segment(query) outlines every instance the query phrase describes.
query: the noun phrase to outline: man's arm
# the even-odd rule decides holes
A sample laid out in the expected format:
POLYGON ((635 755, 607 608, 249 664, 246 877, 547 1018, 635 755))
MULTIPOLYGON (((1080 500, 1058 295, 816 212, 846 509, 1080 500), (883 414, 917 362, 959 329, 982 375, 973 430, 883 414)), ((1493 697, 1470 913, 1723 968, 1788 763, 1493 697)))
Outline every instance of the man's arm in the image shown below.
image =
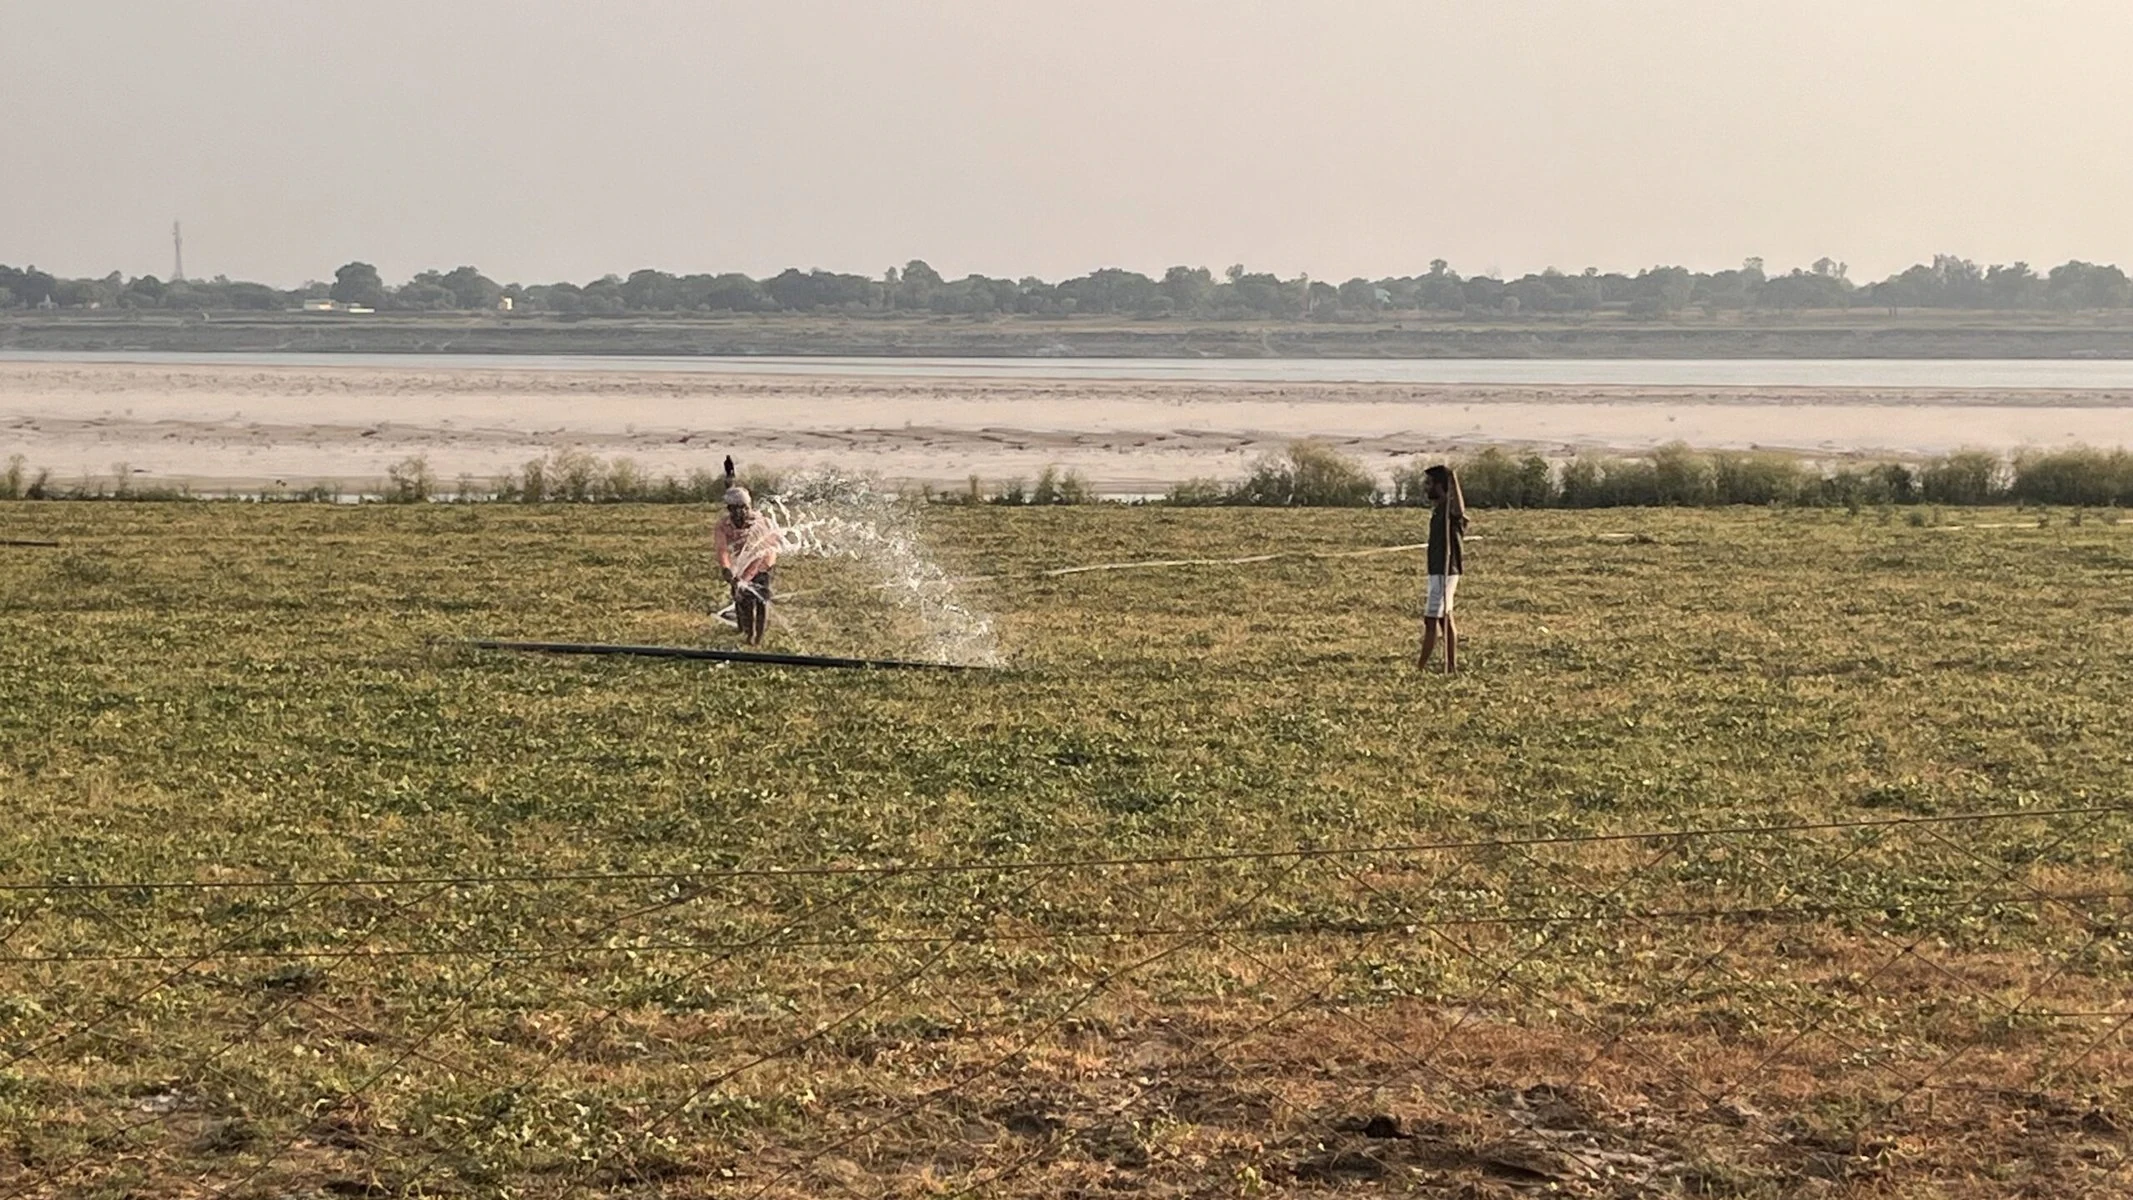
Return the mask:
POLYGON ((757 518, 762 527, 762 539, 761 548, 757 561, 757 569, 767 569, 776 565, 782 545, 782 532, 768 516, 759 514, 757 518))
POLYGON ((721 519, 714 527, 714 546, 722 577, 730 582, 733 578, 732 542, 725 520, 721 519))

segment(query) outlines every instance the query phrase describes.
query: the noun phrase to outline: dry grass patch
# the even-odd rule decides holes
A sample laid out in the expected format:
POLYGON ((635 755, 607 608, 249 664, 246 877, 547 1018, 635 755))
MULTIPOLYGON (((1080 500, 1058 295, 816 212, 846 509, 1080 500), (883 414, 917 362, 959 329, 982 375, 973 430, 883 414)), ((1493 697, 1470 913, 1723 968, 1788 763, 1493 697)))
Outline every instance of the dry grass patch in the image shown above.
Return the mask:
MULTIPOLYGON (((0 1195, 1025 1195, 1379 1192, 1890 1196, 2115 1194, 2128 1178, 2129 760, 2122 715, 2133 708, 2132 526, 1944 530, 1808 511, 1486 513, 1463 595, 1470 673, 1448 680, 1411 672, 1418 562, 1397 556, 1039 577, 1071 563, 1397 545, 1421 539, 1420 513, 965 508, 919 515, 936 555, 997 620, 1009 669, 942 678, 475 655, 450 643, 472 635, 713 641, 707 518, 684 507, 2 505, 10 534, 63 540, 66 553, 0 559, 0 1195)), ((842 654, 901 650, 851 564, 794 559, 775 647, 842 654)))

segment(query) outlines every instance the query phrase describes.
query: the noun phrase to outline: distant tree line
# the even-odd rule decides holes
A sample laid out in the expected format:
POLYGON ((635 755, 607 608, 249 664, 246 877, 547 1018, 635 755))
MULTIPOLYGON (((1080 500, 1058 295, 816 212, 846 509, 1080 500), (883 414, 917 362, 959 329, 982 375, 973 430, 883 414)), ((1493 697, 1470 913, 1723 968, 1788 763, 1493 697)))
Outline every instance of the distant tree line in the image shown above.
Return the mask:
POLYGON ((1230 267, 1219 276, 1204 267, 1173 266, 1159 278, 1112 267, 1056 282, 971 275, 950 281, 919 259, 875 277, 793 268, 760 280, 740 273, 678 275, 651 269, 584 283, 500 284, 472 266, 422 272, 395 287, 368 262, 347 263, 328 281, 286 290, 230 279, 164 281, 152 276, 64 279, 36 269, 0 266, 0 308, 277 310, 325 299, 389 312, 497 310, 506 299, 517 312, 602 316, 642 313, 873 313, 1097 315, 1149 318, 1356 320, 1410 314, 1504 317, 1607 313, 1654 319, 1688 313, 1771 312, 1853 308, 2077 311, 2133 307, 2133 284, 2118 266, 2071 261, 2041 273, 2022 262, 1985 267, 1955 256, 1941 255, 1877 282, 1855 284, 1843 263, 1825 257, 1808 267, 1772 275, 1756 257, 1737 268, 1709 273, 1662 265, 1635 273, 1548 270, 1508 280, 1485 274, 1464 277, 1439 258, 1425 274, 1330 282, 1230 267))

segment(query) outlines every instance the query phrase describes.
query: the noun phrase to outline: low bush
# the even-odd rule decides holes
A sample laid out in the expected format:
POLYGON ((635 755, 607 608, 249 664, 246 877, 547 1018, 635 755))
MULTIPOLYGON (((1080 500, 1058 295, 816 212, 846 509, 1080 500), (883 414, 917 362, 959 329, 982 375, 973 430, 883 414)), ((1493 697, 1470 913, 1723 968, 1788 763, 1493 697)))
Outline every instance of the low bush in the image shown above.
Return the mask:
MULTIPOLYGON (((607 461, 571 447, 528 462, 516 473, 497 480, 489 498, 522 503, 719 503, 728 484, 723 473, 698 468, 681 477, 670 474, 655 477, 627 456, 607 461)), ((734 482, 759 497, 776 495, 783 480, 777 472, 761 467, 749 467, 738 474, 734 482)))
MULTIPOLYGON (((1479 508, 1538 508, 1555 506, 1561 499, 1553 468, 1546 459, 1533 452, 1516 459, 1499 447, 1489 447, 1454 463, 1466 504, 1479 508)), ((1428 506, 1424 481, 1425 465, 1417 462, 1394 473, 1393 504, 1418 507, 1428 506)))
POLYGON ((1377 482, 1359 462, 1322 443, 1304 441, 1290 445, 1288 452, 1293 488, 1290 503, 1301 506, 1362 507, 1376 504, 1380 495, 1377 482))
POLYGON ((1956 505, 1977 505, 2003 501, 2007 495, 2004 463, 2000 456, 1987 451, 1964 450, 1932 460, 1920 471, 1920 490, 1925 500, 1932 503, 1956 505))
POLYGON ((1769 505, 1798 503, 1816 482, 1814 475, 1797 459, 1780 454, 1723 452, 1711 455, 1716 501, 1723 504, 1769 505))
POLYGON ((387 470, 386 488, 382 498, 389 503, 427 503, 436 491, 436 479, 424 455, 416 455, 389 466, 387 470))
POLYGON ((1245 478, 1229 488, 1221 503, 1265 507, 1367 507, 1377 503, 1381 495, 1376 481, 1359 462, 1320 442, 1301 441, 1291 444, 1284 453, 1267 455, 1256 462, 1245 478))
MULTIPOLYGON (((784 478, 783 473, 756 464, 739 470, 735 483, 749 491, 752 497, 776 496, 783 488, 784 478)), ((683 499, 693 501, 700 497, 704 502, 718 503, 722 498, 724 488, 723 476, 705 472, 694 472, 690 477, 692 483, 683 499)))
POLYGON ((42 468, 32 469, 27 466, 23 456, 18 454, 10 457, 4 471, 0 471, 0 499, 17 500, 36 500, 53 498, 50 482, 50 470, 42 468))
POLYGON ((1717 465, 1714 456, 1696 451, 1683 442, 1673 442, 1655 449, 1650 459, 1654 502, 1664 506, 1703 507, 1723 502, 1719 493, 1717 465))
POLYGON ((1195 478, 1176 484, 1166 493, 1165 504, 1182 507, 1213 507, 1228 503, 1232 488, 1218 480, 1203 478, 1195 478))
POLYGON ((1082 475, 1070 469, 1062 471, 1051 465, 1042 470, 1028 502, 1036 506, 1092 504, 1097 498, 1093 489, 1082 475))
POLYGON ((2012 463, 2009 491, 2013 499, 2031 503, 2102 507, 2133 503, 2133 455, 2122 449, 2107 451, 2084 447, 2063 450, 2018 454, 2012 463))

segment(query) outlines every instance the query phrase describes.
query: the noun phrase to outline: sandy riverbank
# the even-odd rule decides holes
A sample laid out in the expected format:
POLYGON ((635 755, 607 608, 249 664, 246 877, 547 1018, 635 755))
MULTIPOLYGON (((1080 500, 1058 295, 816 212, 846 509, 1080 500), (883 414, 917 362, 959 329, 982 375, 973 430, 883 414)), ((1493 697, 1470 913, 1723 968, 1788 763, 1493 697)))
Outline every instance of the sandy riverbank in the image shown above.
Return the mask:
POLYGON ((724 454, 783 469, 825 466, 953 487, 975 474, 988 481, 1031 477, 1049 463, 1077 470, 1108 492, 1152 492, 1185 477, 1235 475, 1253 457, 1302 436, 1323 437, 1384 471, 1399 459, 1493 443, 1532 447, 1556 456, 1587 448, 1634 451, 1676 439, 1707 447, 1766 447, 1823 456, 1925 456, 1954 448, 2133 444, 2133 391, 2100 389, 1895 389, 1448 385, 832 377, 460 368, 0 362, 0 458, 15 453, 63 478, 110 475, 121 466, 138 478, 225 489, 332 481, 360 491, 394 462, 422 453, 441 479, 491 476, 563 446, 632 458, 653 473, 714 467, 724 454))

